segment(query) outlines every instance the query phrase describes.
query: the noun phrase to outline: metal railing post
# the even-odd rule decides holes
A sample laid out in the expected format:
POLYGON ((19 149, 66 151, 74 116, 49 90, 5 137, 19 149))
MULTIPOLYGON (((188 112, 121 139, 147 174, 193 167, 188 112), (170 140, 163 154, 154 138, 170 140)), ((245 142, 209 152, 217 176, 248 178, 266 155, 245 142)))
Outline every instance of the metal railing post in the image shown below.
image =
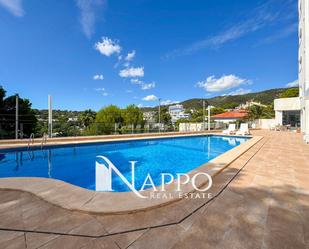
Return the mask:
POLYGON ((19 119, 18 121, 19 117, 18 118, 19 114, 19 97, 20 96, 16 95, 16 105, 15 120, 15 139, 18 139, 18 131, 19 129, 18 130, 19 123, 19 119))

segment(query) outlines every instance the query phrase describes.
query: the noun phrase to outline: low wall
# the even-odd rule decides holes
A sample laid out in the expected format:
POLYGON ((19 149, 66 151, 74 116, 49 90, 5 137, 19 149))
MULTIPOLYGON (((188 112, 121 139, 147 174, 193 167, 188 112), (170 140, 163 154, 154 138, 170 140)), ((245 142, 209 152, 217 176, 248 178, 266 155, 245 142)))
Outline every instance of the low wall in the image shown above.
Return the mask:
POLYGON ((205 130, 204 127, 203 123, 180 123, 179 126, 179 132, 193 132, 206 130, 207 125, 205 125, 205 130))
POLYGON ((253 123, 256 125, 256 128, 263 129, 270 129, 272 127, 276 126, 277 124, 275 119, 259 119, 252 122, 253 123))

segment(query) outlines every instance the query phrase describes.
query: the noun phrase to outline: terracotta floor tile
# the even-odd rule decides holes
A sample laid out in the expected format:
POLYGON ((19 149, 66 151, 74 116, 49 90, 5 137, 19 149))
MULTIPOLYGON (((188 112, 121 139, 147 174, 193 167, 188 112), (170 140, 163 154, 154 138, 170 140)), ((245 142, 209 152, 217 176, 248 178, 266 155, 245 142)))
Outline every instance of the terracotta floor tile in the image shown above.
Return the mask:
POLYGON ((309 249, 309 146, 304 144, 299 134, 284 132, 272 132, 260 130, 253 133, 266 137, 234 162, 224 171, 215 177, 212 192, 220 194, 206 205, 179 224, 160 227, 99 238, 90 238, 79 236, 60 235, 48 234, 48 232, 56 232, 79 235, 97 236, 108 233, 115 233, 143 227, 162 225, 177 221, 205 203, 204 199, 183 200, 164 207, 132 214, 116 215, 90 215, 66 210, 56 207, 29 194, 21 192, 0 190, 0 228, 26 229, 35 230, 46 233, 30 233, 0 231, 0 248, 25 248, 27 243, 27 248, 84 248, 98 249, 107 248, 157 248, 232 249, 256 249, 285 249, 309 249), (232 182, 221 192, 222 188, 233 178, 232 182), (245 163, 244 168, 238 173, 245 163))

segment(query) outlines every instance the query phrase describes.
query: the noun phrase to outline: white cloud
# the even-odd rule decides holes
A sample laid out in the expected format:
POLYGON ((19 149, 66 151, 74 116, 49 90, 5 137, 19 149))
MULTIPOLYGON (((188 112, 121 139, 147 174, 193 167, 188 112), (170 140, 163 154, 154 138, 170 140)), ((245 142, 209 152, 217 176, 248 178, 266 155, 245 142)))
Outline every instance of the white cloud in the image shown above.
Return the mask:
POLYGON ((269 36, 267 36, 260 40, 256 45, 257 46, 266 44, 270 44, 277 41, 285 38, 297 32, 298 28, 298 22, 294 22, 289 25, 284 25, 283 28, 278 31, 274 32, 269 36))
POLYGON ((130 79, 131 83, 134 84, 142 84, 143 82, 141 80, 137 79, 130 79))
MULTIPOLYGON (((269 0, 253 9, 241 18, 242 22, 235 23, 227 27, 220 32, 204 39, 195 42, 183 48, 177 49, 170 52, 165 55, 165 58, 168 58, 177 56, 188 55, 203 49, 212 48, 217 48, 241 38, 254 33, 270 26, 277 22, 286 20, 289 18, 295 18, 295 6, 294 1, 282 1, 280 8, 274 8, 274 1, 269 0), (293 12, 293 15, 289 14, 293 12)), ((280 27, 285 26, 281 24, 280 27)))
POLYGON ((138 104, 137 106, 138 108, 142 108, 143 106, 143 104, 138 104))
POLYGON ((22 0, 0 0, 0 6, 4 7, 4 8, 12 14, 17 17, 22 17, 24 15, 24 11, 22 5, 22 0))
POLYGON ((134 59, 136 52, 134 49, 130 54, 129 52, 125 58, 126 61, 132 61, 134 59))
POLYGON ((294 81, 287 84, 285 85, 288 87, 295 87, 299 86, 299 81, 297 80, 294 81))
POLYGON ((128 62, 126 62, 122 65, 125 67, 129 67, 130 65, 130 63, 128 62))
POLYGON ((224 75, 220 78, 215 78, 215 76, 209 76, 205 81, 201 81, 197 83, 197 86, 203 88, 208 92, 218 92, 230 89, 238 86, 243 84, 247 84, 251 82, 247 80, 231 74, 232 75, 224 75))
POLYGON ((147 90, 155 88, 155 82, 151 82, 153 83, 142 83, 141 86, 142 91, 143 90, 147 90))
POLYGON ((94 90, 101 93, 103 96, 107 96, 109 94, 107 93, 105 88, 95 88, 94 90))
POLYGON ((102 54, 106 56, 110 56, 115 53, 120 53, 121 49, 121 48, 117 41, 113 41, 113 40, 107 37, 102 37, 102 41, 100 42, 95 43, 95 49, 99 51, 102 54))
POLYGON ((168 105, 175 104, 179 103, 179 101, 165 100, 164 100, 160 102, 162 106, 163 105, 168 105))
POLYGON ((103 80, 104 78, 105 77, 101 74, 97 74, 93 76, 93 80, 103 80))
POLYGON ((94 30, 95 22, 100 9, 105 4, 105 0, 76 0, 77 5, 81 12, 80 20, 81 26, 82 24, 82 29, 85 35, 86 35, 89 39, 94 32, 94 30))
POLYGON ((252 90, 250 89, 246 89, 240 88, 236 90, 223 95, 223 96, 234 95, 242 95, 247 94, 252 92, 252 90))
POLYGON ((156 86, 155 82, 147 83, 144 82, 140 80, 135 78, 136 79, 132 79, 130 80, 132 84, 135 84, 140 86, 142 90, 147 90, 155 88, 155 84, 156 86))
POLYGON ((141 100, 146 101, 156 101, 159 99, 154 95, 149 95, 145 97, 141 100))
POLYGON ((144 68, 142 67, 135 67, 137 68, 132 67, 131 68, 127 68, 120 71, 119 74, 120 77, 128 78, 129 77, 143 77, 144 75, 144 68))

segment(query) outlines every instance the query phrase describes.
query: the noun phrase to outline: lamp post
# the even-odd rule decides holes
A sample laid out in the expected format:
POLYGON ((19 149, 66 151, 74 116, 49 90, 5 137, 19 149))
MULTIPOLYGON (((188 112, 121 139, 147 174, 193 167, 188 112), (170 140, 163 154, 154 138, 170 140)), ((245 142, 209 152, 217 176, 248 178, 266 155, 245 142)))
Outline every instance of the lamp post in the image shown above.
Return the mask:
POLYGON ((20 96, 16 95, 16 103, 15 118, 15 139, 18 139, 18 134, 19 118, 19 97, 20 96))
POLYGON ((52 127, 53 129, 52 125, 53 127, 52 122, 52 99, 51 95, 48 95, 48 134, 49 138, 52 138, 52 127))
POLYGON ((208 110, 208 131, 210 131, 210 115, 211 107, 209 104, 207 108, 208 110))
POLYGON ((159 114, 158 118, 159 116, 159 133, 161 129, 161 115, 160 110, 161 112, 161 105, 160 107, 161 103, 161 98, 158 99, 159 103, 159 107, 158 108, 159 114))
POLYGON ((203 131, 205 131, 205 100, 203 99, 202 103, 203 101, 203 131))

